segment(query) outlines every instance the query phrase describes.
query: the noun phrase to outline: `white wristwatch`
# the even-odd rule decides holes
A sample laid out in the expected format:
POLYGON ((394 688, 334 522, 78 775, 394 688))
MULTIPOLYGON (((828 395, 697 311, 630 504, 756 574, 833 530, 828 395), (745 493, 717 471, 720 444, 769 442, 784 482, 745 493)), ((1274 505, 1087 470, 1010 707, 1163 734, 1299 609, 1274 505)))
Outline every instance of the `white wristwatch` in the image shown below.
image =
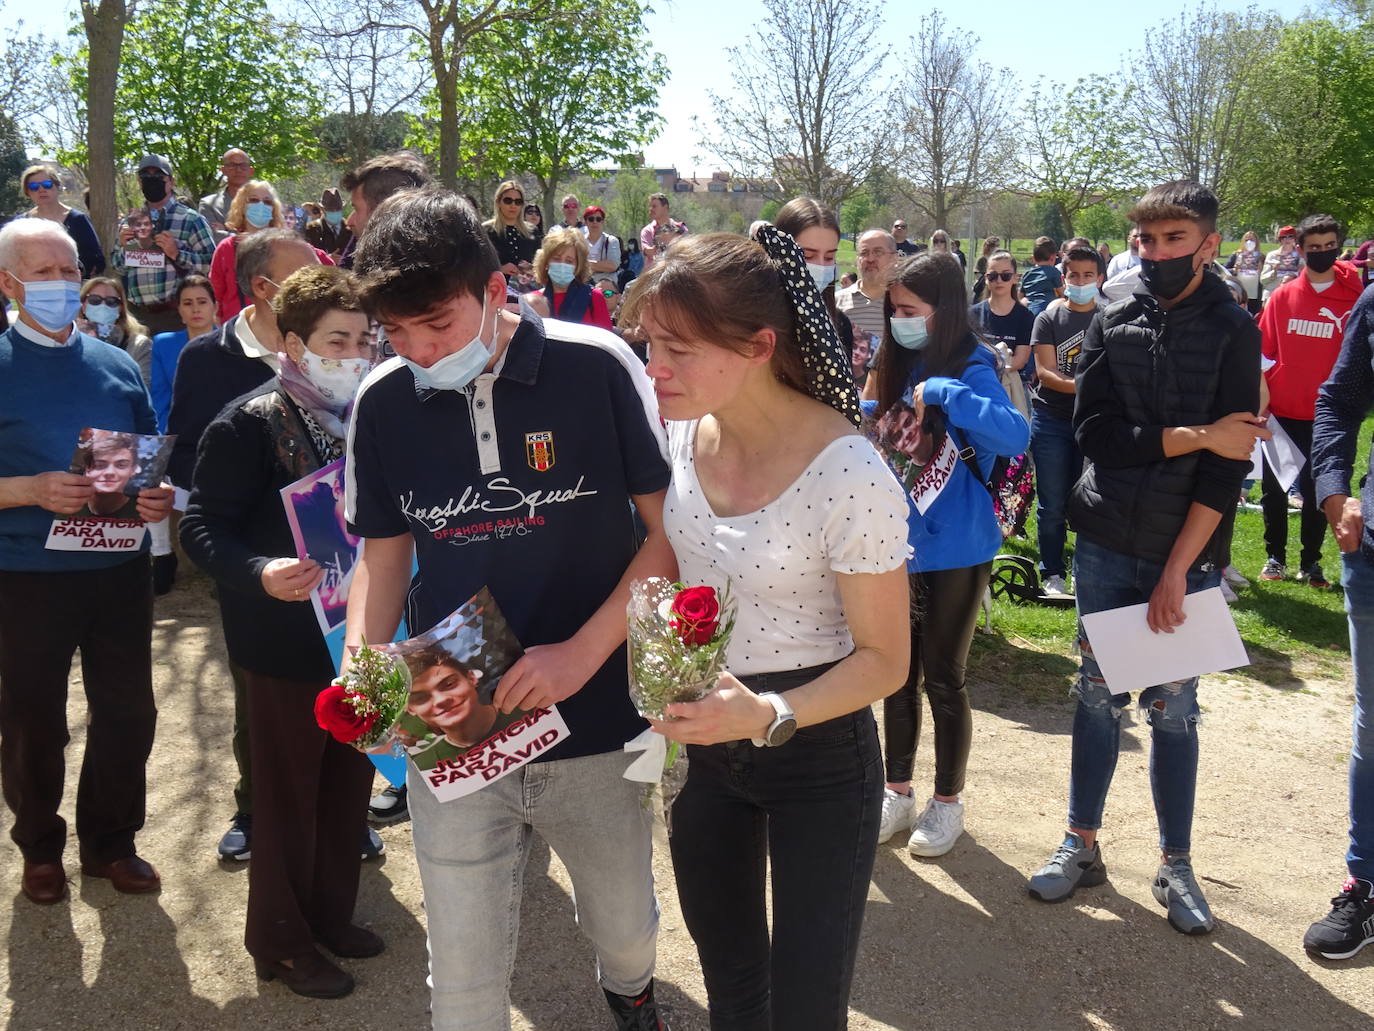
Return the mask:
POLYGON ((758 696, 770 702, 776 712, 776 717, 769 726, 763 738, 752 738, 752 743, 757 747, 777 747, 787 742, 797 730, 797 723, 794 711, 782 696, 775 692, 766 692, 758 696))

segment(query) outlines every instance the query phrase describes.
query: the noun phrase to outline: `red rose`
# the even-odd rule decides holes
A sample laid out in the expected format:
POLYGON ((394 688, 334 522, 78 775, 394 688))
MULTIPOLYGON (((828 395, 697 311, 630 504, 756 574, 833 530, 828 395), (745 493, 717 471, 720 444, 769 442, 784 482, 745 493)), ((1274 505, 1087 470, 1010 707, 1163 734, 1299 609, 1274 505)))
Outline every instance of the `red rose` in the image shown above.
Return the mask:
POLYGON ((376 712, 363 716, 358 713, 344 688, 336 684, 331 684, 316 697, 315 714, 318 725, 341 743, 350 743, 365 735, 372 727, 378 717, 376 712))
POLYGON ((684 589, 677 594, 670 608, 670 613, 678 618, 670 624, 685 644, 698 646, 710 643, 718 628, 720 611, 716 591, 710 586, 698 586, 684 589))

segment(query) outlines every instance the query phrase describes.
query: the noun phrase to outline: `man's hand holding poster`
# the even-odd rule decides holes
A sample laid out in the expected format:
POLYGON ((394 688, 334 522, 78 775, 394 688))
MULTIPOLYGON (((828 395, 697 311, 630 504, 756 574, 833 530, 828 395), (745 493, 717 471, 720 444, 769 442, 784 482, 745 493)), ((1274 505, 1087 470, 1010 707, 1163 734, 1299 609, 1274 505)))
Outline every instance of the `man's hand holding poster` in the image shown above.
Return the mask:
POLYGON ((146 528, 137 508, 140 491, 161 488, 176 436, 142 435, 87 427, 81 431, 69 472, 88 477, 94 491, 89 502, 72 516, 59 516, 54 521, 45 546, 48 550, 102 552, 134 552, 142 546, 146 528))

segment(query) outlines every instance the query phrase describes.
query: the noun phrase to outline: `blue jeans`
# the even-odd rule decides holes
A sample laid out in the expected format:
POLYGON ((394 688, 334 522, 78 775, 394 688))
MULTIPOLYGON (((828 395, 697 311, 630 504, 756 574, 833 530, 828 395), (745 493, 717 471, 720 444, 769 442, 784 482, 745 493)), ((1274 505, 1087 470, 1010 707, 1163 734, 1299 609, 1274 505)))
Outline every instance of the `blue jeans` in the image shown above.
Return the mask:
POLYGON ((1046 577, 1065 574, 1064 552, 1067 534, 1066 510, 1071 490, 1082 472, 1083 458, 1074 436, 1072 422, 1037 409, 1033 411, 1030 450, 1035 466, 1037 508, 1037 540, 1042 575, 1046 577))
MULTIPOLYGON (((1075 551, 1074 572, 1079 620, 1080 674, 1072 693, 1079 699, 1074 719, 1068 820, 1070 827, 1094 831, 1101 827, 1106 798, 1119 754, 1121 716, 1130 702, 1129 693, 1112 693, 1096 662, 1081 619, 1082 615, 1147 602, 1163 571, 1163 564, 1118 553, 1080 537, 1075 551)), ((1140 693, 1138 705, 1145 711, 1152 733, 1150 780, 1163 852, 1179 854, 1190 852, 1198 758, 1198 677, 1148 687, 1140 693)), ((1186 592, 1191 593, 1219 585, 1220 570, 1214 567, 1189 572, 1186 592)), ((1160 636, 1161 647, 1167 647, 1167 638, 1160 636)))
POLYGON ((1374 566, 1360 551, 1342 554, 1342 583, 1349 622, 1350 644, 1355 685, 1353 736, 1349 769, 1350 843, 1347 859, 1349 874, 1374 882, 1374 566))
POLYGON ((652 875, 651 811, 644 803, 643 785, 623 778, 629 759, 621 752, 530 764, 466 797, 440 804, 411 767, 407 775, 416 855, 423 885, 428 935, 433 1030, 438 1031, 507 1031, 510 1027, 509 985, 515 961, 523 874, 535 831, 565 864, 572 884, 577 923, 596 949, 599 983, 612 994, 637 995, 646 986, 654 971, 658 914, 652 875))

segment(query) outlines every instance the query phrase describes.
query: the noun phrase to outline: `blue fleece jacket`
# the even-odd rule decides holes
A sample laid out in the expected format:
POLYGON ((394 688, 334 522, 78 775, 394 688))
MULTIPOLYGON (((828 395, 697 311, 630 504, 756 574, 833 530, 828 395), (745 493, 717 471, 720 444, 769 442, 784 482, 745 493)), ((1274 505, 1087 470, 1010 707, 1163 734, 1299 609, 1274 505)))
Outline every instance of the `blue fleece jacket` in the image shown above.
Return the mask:
MULTIPOLYGON (((945 489, 922 516, 908 497, 909 542, 915 554, 908 562, 908 572, 966 568, 989 560, 997 554, 1003 540, 988 491, 961 459, 945 489)), ((996 356, 989 348, 977 345, 960 378, 934 376, 924 379, 924 404, 942 407, 948 424, 958 428, 975 451, 977 463, 986 477, 997 456, 1015 456, 1026 452, 1029 439, 1029 424, 1008 398, 998 376, 996 356)), ((918 363, 909 384, 906 399, 925 375, 918 363)), ((872 414, 877 402, 863 402, 865 414, 872 414)))
MULTIPOLYGON (((13 327, 0 335, 0 479, 69 469, 81 429, 89 427, 144 434, 156 433, 154 412, 136 362, 123 350, 76 331, 66 347, 47 347, 22 337, 13 327)), ((54 514, 35 506, 0 509, 0 570, 19 572, 54 572, 88 570, 114 566, 129 560, 130 555, 44 549, 54 514)))

